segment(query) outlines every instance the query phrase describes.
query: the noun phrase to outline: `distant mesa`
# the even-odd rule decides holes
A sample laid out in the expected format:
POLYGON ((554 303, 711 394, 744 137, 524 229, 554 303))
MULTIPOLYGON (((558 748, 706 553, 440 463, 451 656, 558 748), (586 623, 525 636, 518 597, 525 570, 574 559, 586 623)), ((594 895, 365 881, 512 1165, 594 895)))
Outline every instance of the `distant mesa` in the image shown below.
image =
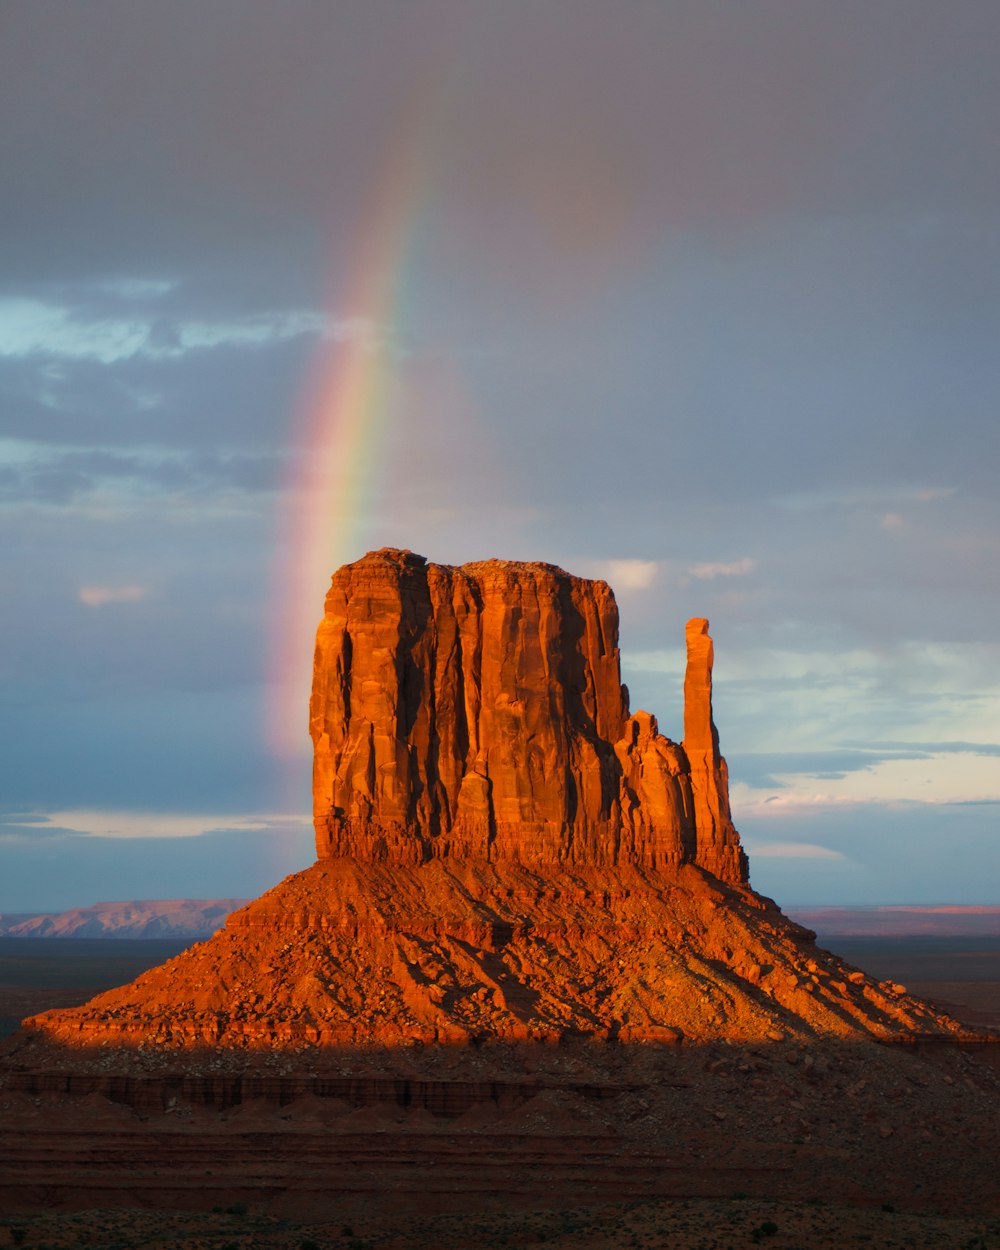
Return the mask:
POLYGON ((906 937, 923 936, 941 938, 1000 938, 1000 905, 950 905, 944 906, 896 905, 870 906, 844 907, 807 907, 790 909, 796 920, 823 935, 842 937, 906 937))
POLYGON ((550 1042, 573 1038, 624 1043, 798 1040, 823 1036, 888 1039, 962 1036, 961 1026, 893 984, 876 981, 815 946, 814 936, 749 887, 746 860, 730 815, 727 776, 712 715, 712 642, 704 618, 688 623, 682 742, 669 739, 649 712, 632 711, 620 676, 617 607, 609 585, 575 577, 552 565, 494 560, 454 567, 434 564, 408 551, 383 548, 335 573, 317 636, 310 718, 317 862, 230 916, 222 932, 127 985, 78 1008, 48 1012, 27 1021, 22 1045, 140 1045, 145 1055, 207 1045, 229 1051, 267 1052, 279 1047, 408 1047, 431 1043, 550 1042))
POLYGON ((199 940, 209 937, 223 925, 228 914, 247 903, 246 899, 138 900, 100 903, 61 912, 0 915, 0 937, 35 938, 82 938, 199 940))

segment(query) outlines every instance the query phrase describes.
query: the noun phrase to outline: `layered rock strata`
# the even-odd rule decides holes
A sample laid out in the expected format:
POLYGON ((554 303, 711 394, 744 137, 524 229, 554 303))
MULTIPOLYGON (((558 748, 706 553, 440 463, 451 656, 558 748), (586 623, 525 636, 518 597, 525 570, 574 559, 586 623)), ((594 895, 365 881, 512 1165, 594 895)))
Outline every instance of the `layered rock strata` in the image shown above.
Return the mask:
POLYGON ((577 578, 550 564, 491 561, 455 567, 434 565, 409 552, 386 549, 345 567, 334 576, 317 638, 310 724, 314 747, 314 811, 318 857, 414 864, 438 857, 541 864, 607 865, 625 861, 663 869, 694 862, 726 882, 746 881, 746 863, 729 812, 725 763, 719 752, 711 705, 712 646, 704 619, 689 623, 683 745, 659 733, 656 718, 641 710, 630 716, 627 690, 620 681, 617 604, 607 583, 577 578))

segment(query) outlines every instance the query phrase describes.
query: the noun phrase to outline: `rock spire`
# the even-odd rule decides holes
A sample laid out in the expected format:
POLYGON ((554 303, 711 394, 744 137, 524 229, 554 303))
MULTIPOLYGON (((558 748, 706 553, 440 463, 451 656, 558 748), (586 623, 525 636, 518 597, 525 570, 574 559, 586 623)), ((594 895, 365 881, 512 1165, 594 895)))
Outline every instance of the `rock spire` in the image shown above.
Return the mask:
POLYGON ((626 862, 660 869, 694 862, 726 882, 745 882, 747 865, 729 815, 726 772, 711 714, 712 646, 704 619, 689 623, 683 745, 664 737, 649 712, 631 714, 620 676, 617 605, 608 584, 572 576, 551 564, 489 561, 456 567, 434 564, 408 551, 383 548, 335 573, 317 636, 310 724, 314 748, 314 810, 318 857, 417 864, 435 858, 603 865, 626 862))

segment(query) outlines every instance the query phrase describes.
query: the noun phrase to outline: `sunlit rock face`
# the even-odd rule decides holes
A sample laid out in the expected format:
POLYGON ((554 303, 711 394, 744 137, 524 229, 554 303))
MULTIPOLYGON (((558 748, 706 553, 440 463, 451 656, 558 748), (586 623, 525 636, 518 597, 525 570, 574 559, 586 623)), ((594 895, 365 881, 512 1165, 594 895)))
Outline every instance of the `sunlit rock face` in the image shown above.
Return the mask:
POLYGON ((106 1047, 132 1047, 146 1059, 208 1047, 265 1055, 302 1048, 390 1048, 492 1042, 517 1045, 570 1040, 652 1044, 958 1036, 962 1027, 891 983, 879 983, 815 946, 814 938, 746 884, 746 863, 729 815, 726 772, 711 715, 712 644, 703 618, 688 623, 683 744, 668 739, 648 712, 630 713, 619 670, 617 609, 610 588, 547 565, 492 561, 455 568, 431 564, 409 552, 384 549, 335 573, 317 640, 311 715, 318 861, 229 917, 224 930, 141 977, 78 1008, 54 1010, 26 1021, 18 1062, 46 1062, 52 1043, 103 1064, 106 1047))
POLYGON ((694 862, 724 881, 746 881, 746 862, 729 815, 726 774, 711 711, 712 645, 703 619, 689 624, 683 745, 659 733, 655 717, 640 711, 631 716, 620 674, 617 606, 608 584, 575 577, 552 565, 493 560, 456 567, 433 564, 407 551, 384 549, 341 569, 333 577, 317 639, 310 721, 315 753, 313 797, 318 856, 410 863, 445 857, 536 865, 558 863, 605 865, 626 861, 659 869, 694 862))

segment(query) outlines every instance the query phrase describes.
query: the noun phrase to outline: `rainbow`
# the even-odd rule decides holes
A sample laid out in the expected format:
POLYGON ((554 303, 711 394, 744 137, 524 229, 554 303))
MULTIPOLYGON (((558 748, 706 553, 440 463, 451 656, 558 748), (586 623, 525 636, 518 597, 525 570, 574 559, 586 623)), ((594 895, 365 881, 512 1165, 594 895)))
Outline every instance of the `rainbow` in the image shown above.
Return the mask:
POLYGON ((311 365, 296 421, 296 446, 303 449, 287 486, 273 582, 274 617, 271 628, 266 738, 273 754, 283 758, 301 757, 306 745, 305 720, 314 636, 330 576, 340 565, 363 554, 377 503, 377 477, 392 404, 399 347, 393 338, 400 314, 408 262, 424 211, 432 163, 429 139, 434 136, 434 103, 425 99, 409 112, 412 120, 401 132, 361 220, 348 281, 333 291, 327 307, 351 313, 330 317, 335 330, 322 344, 311 365))

